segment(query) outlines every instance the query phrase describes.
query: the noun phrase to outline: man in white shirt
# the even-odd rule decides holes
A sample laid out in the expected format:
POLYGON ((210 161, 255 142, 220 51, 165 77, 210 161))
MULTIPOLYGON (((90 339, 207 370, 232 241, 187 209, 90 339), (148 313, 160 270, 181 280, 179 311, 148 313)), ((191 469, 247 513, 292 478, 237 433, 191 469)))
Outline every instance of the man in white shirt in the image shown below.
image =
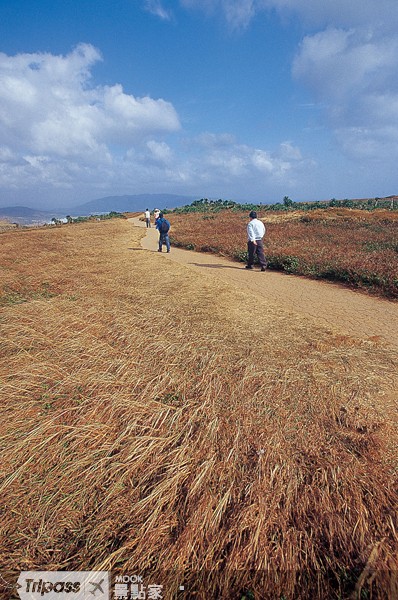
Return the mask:
POLYGON ((148 208, 145 211, 145 215, 146 227, 149 228, 151 227, 150 220, 150 212, 148 208))
POLYGON ((261 267, 261 271, 266 271, 266 260, 264 254, 263 238, 265 234, 265 227, 262 221, 258 220, 256 211, 251 211, 249 215, 250 221, 247 226, 248 244, 248 263, 245 268, 248 269, 253 269, 254 259, 255 253, 257 256, 261 267))

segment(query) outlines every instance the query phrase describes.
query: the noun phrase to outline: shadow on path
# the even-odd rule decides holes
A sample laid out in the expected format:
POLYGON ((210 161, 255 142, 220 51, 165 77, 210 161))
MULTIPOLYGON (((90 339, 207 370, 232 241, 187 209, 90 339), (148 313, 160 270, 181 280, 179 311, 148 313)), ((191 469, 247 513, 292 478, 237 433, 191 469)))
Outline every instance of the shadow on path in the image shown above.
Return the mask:
POLYGON ((240 270, 245 268, 243 267, 236 266, 232 266, 221 264, 207 264, 203 263, 189 262, 188 264, 199 267, 209 268, 220 269, 236 269, 240 270))

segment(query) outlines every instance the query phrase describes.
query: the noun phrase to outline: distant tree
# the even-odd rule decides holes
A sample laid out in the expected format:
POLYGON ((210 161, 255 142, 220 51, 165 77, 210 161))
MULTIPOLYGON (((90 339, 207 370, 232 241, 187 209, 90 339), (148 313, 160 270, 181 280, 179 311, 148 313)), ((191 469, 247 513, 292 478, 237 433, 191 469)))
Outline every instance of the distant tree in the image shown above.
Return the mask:
POLYGON ((287 207, 291 207, 293 203, 293 202, 288 196, 284 196, 283 201, 284 206, 287 207))
POLYGON ((70 215, 66 215, 67 223, 72 223, 73 221, 72 217, 70 215))

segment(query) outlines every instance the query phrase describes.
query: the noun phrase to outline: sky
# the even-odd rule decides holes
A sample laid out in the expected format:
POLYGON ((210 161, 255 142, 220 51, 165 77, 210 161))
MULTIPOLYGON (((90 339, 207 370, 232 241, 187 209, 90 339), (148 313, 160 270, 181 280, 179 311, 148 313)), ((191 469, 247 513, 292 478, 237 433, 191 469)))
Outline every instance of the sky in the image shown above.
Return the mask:
POLYGON ((286 196, 299 201, 371 197, 398 194, 398 4, 397 0, 228 0, 0 0, 0 206, 19 205, 52 209, 112 195, 163 193, 250 202, 274 203, 286 196))

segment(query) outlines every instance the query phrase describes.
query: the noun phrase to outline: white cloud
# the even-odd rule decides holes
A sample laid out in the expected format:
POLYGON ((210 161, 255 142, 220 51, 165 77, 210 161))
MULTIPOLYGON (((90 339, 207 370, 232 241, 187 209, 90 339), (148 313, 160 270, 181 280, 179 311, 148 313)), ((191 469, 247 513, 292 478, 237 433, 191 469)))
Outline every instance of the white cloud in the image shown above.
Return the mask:
POLYGON ((280 155, 287 160, 292 161, 301 161, 303 158, 302 154, 299 148, 295 146, 289 141, 285 141, 280 144, 280 155))
POLYGON ((147 147, 150 153, 150 158, 156 162, 167 165, 170 164, 173 158, 173 154, 172 150, 169 145, 164 142, 159 142, 155 140, 149 140, 147 143, 147 147))
MULTIPOLYGON (((118 156, 132 146, 143 147, 148 137, 170 133, 180 130, 179 118, 172 104, 162 99, 137 98, 124 92, 121 85, 103 86, 93 86, 91 80, 91 69, 101 58, 99 51, 89 44, 81 44, 67 56, 58 56, 40 53, 11 56, 0 53, 0 137, 2 145, 0 149, 0 188, 11 187, 26 187, 41 185, 69 188, 74 182, 81 181, 83 185, 91 179, 98 181, 112 180, 118 168, 118 156)), ((159 145, 157 152, 158 160, 161 153, 159 145)), ((167 155, 163 146, 163 159, 167 155)))
POLYGON ((396 70, 396 57, 398 49, 398 37, 384 38, 380 40, 374 37, 371 33, 362 31, 335 29, 329 29, 304 38, 293 64, 293 75, 311 87, 314 92, 321 97, 340 98, 349 95, 361 94, 365 91, 375 88, 384 88, 392 78, 396 70))
POLYGON ((329 29, 304 38, 293 65, 293 76, 309 88, 317 99, 326 105, 326 116, 335 134, 336 138, 346 153, 355 156, 379 159, 385 157, 391 158, 391 151, 398 159, 396 147, 392 147, 392 140, 397 133, 398 77, 396 58, 398 51, 398 36, 385 36, 381 38, 367 30, 355 30, 329 29))
POLYGON ((231 0, 225 0, 223 3, 223 8, 225 12, 226 18, 229 25, 232 29, 238 29, 246 27, 251 20, 254 16, 255 12, 255 2, 252 0, 241 0, 240 2, 236 2, 231 0))
POLYGON ((172 16, 172 12, 163 7, 161 0, 145 0, 145 8, 147 11, 163 20, 170 20, 172 16))
POLYGON ((303 173, 313 172, 314 163, 302 158, 300 151, 289 142, 285 142, 272 153, 260 148, 255 148, 239 143, 229 134, 205 134, 191 139, 183 139, 183 149, 172 150, 168 145, 151 140, 147 145, 147 153, 140 153, 133 149, 129 151, 124 164, 122 177, 140 184, 141 189, 145 189, 146 182, 150 181, 159 186, 155 191, 170 191, 176 193, 188 193, 192 195, 238 199, 248 197, 265 200, 264 192, 278 189, 276 199, 293 190, 303 173))
POLYGON ((64 57, 42 54, 25 54, 12 57, 0 54, 0 131, 2 139, 13 149, 67 157, 75 156, 84 157, 89 162, 108 155, 107 144, 112 143, 129 144, 141 136, 156 132, 177 130, 179 126, 177 114, 170 103, 150 98, 138 98, 125 94, 121 85, 90 87, 90 69, 100 58, 99 52, 91 46, 82 44, 70 54, 64 57))
POLYGON ((266 12, 275 11, 284 19, 299 18, 307 25, 324 28, 330 25, 346 28, 354 26, 367 26, 371 24, 374 29, 380 28, 384 31, 394 31, 398 23, 398 4, 395 0, 356 0, 306 0, 248 0, 180 0, 180 4, 185 8, 202 10, 209 14, 222 13, 227 23, 235 29, 243 29, 256 17, 266 12))
POLYGON ((191 160, 190 166, 191 172, 197 172, 202 179, 215 181, 222 184, 227 188, 239 189, 242 184, 246 186, 248 181, 261 181, 263 185, 270 185, 283 182, 287 186, 295 179, 300 171, 309 167, 308 161, 303 158, 299 149, 294 147, 289 141, 281 144, 277 151, 272 153, 260 148, 254 148, 247 145, 234 142, 232 137, 225 134, 219 137, 224 140, 224 144, 208 144, 209 134, 203 138, 204 144, 203 149, 195 159, 191 160), (225 143, 228 138, 230 143, 225 143))
POLYGON ((244 29, 248 25, 259 9, 261 9, 263 2, 256 0, 180 0, 181 5, 185 8, 190 9, 197 9, 203 11, 210 16, 221 13, 231 29, 238 30, 244 29))
POLYGON ((384 31, 388 30, 393 31, 398 22, 398 6, 395 0, 349 0, 325 0, 321 1, 317 0, 280 0, 258 0, 258 10, 266 9, 275 9, 282 15, 286 17, 299 17, 307 25, 324 28, 331 25, 345 28, 371 26, 375 29, 380 28, 384 31))
POLYGON ((225 133, 221 134, 216 134, 209 132, 204 132, 197 137, 197 143, 206 148, 218 148, 228 146, 228 147, 236 143, 235 137, 233 135, 225 133))

